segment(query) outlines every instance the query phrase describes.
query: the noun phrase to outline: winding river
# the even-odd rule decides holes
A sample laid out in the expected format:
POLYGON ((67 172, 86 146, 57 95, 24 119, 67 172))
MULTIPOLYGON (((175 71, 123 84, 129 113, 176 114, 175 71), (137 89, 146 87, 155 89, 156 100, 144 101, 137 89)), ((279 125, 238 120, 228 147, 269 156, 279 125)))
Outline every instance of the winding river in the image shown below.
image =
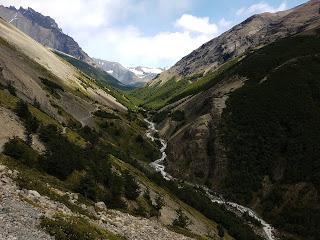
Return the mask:
MULTIPOLYGON (((215 203, 226 206, 226 208, 236 214, 241 216, 243 213, 247 213, 261 224, 267 240, 278 240, 274 234, 275 229, 271 225, 266 222, 256 213, 251 209, 233 202, 225 201, 221 196, 213 194, 207 187, 193 184, 188 182, 188 184, 196 188, 200 188, 213 203, 215 203)), ((150 166, 154 168, 158 172, 160 172, 164 179, 169 180, 175 180, 170 174, 165 171, 165 160, 167 156, 166 153, 167 143, 164 139, 155 137, 155 135, 159 131, 155 128, 155 124, 147 119, 143 119, 148 125, 148 130, 146 131, 146 135, 151 141, 155 142, 156 140, 160 141, 161 145, 160 151, 161 153, 161 158, 151 163, 150 166)))

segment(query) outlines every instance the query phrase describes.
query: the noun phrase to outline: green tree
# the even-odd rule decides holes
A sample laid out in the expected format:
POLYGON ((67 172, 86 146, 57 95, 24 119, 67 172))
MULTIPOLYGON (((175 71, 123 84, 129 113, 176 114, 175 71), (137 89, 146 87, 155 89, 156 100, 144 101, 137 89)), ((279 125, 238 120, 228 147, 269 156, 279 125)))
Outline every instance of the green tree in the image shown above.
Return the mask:
POLYGON ((172 224, 172 225, 177 227, 186 228, 189 224, 190 226, 191 221, 190 220, 183 212, 181 208, 180 207, 177 211, 176 209, 176 216, 177 214, 176 220, 175 218, 172 224))
POLYGON ((124 186, 125 194, 126 198, 130 200, 134 200, 139 197, 140 193, 140 188, 135 179, 132 175, 127 172, 124 175, 124 186))
POLYGON ((77 189, 76 190, 85 197, 90 199, 94 201, 96 200, 96 184, 94 180, 94 177, 90 175, 87 175, 81 180, 77 189))
POLYGON ((223 238, 225 234, 224 229, 220 224, 217 226, 218 232, 218 236, 221 238, 223 238))
POLYGON ((165 202, 163 197, 159 195, 158 195, 155 200, 155 206, 154 206, 157 211, 160 211, 161 210, 164 205, 165 207, 165 202))

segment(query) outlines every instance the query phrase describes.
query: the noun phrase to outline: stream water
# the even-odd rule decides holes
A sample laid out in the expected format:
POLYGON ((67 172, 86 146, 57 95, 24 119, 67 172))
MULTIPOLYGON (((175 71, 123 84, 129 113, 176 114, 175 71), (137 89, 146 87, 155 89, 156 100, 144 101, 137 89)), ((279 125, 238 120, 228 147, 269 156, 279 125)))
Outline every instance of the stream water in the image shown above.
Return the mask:
MULTIPOLYGON (((266 222, 256 213, 251 209, 233 202, 226 201, 219 195, 213 194, 207 187, 190 183, 188 184, 196 188, 200 188, 213 203, 215 203, 226 206, 228 210, 233 212, 238 215, 242 215, 243 213, 247 213, 261 224, 267 240, 277 240, 274 234, 274 229, 271 225, 266 222)), ((158 131, 155 127, 155 123, 152 122, 147 119, 144 119, 148 126, 148 130, 146 131, 146 135, 151 141, 155 142, 156 140, 160 141, 161 145, 160 151, 161 153, 161 158, 151 163, 150 166, 154 168, 158 172, 160 172, 164 179, 169 180, 175 180, 170 174, 165 171, 165 160, 167 156, 166 153, 167 143, 164 139, 155 136, 158 131)))

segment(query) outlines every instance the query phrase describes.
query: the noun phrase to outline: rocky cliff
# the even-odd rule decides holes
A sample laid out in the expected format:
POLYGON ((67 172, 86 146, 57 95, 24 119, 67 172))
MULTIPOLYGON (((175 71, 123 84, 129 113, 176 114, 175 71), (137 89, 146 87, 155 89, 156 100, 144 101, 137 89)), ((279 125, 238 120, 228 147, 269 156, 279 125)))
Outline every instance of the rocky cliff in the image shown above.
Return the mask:
POLYGON ((47 16, 44 16, 31 8, 26 9, 22 8, 17 9, 13 7, 9 7, 0 6, 0 17, 1 17, 43 45, 49 48, 55 49, 75 57, 81 60, 89 63, 93 63, 93 60, 83 51, 79 45, 74 39, 67 35, 62 32, 55 20, 47 16))

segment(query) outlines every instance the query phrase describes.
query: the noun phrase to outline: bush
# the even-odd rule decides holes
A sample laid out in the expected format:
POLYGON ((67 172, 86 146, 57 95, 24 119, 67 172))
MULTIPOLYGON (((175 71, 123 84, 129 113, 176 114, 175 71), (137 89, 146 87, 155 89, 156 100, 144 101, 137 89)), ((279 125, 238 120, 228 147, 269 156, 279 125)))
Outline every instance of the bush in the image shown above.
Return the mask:
POLYGON ((189 219, 183 212, 180 208, 177 210, 176 211, 177 216, 174 220, 172 224, 172 225, 177 227, 186 228, 191 223, 189 219))
POLYGON ((159 195, 158 194, 155 200, 155 204, 154 206, 157 211, 160 211, 161 210, 164 205, 165 207, 165 202, 163 197, 159 195))
POLYGON ((118 119, 120 118, 116 115, 115 114, 100 110, 97 111, 96 112, 95 110, 94 115, 101 118, 112 119, 118 119))
POLYGON ((39 156, 39 154, 29 146, 22 140, 17 138, 13 138, 15 139, 12 139, 4 145, 4 154, 5 154, 17 160, 30 167, 35 167, 38 162, 39 156))
POLYGON ((84 196, 85 197, 90 199, 94 201, 96 201, 96 184, 94 180, 94 177, 90 175, 86 175, 83 179, 82 178, 76 190, 78 192, 84 196))
POLYGON ((29 110, 28 105, 27 103, 21 100, 17 103, 17 105, 15 111, 18 116, 25 124, 26 128, 28 132, 36 132, 38 129, 40 125, 39 121, 33 116, 29 110))
POLYGON ((136 136, 135 141, 139 144, 143 144, 144 143, 144 139, 143 138, 140 134, 136 136))
POLYGON ((183 121, 185 120, 185 112, 183 111, 178 110, 176 111, 171 114, 171 119, 174 121, 180 121, 178 122, 183 121))
POLYGON ((112 234, 104 230, 100 229, 96 226, 91 224, 83 218, 70 217, 68 218, 56 217, 56 219, 51 219, 43 217, 40 225, 46 232, 55 237, 56 240, 89 240, 108 239, 119 240, 124 239, 117 235, 112 234))
POLYGON ((49 89, 52 94, 56 94, 56 92, 57 90, 64 91, 64 90, 61 86, 56 83, 49 80, 45 78, 39 77, 39 78, 44 85, 49 89))
POLYGON ((130 200, 134 200, 138 198, 140 194, 140 188, 136 181, 135 181, 134 177, 127 172, 125 173, 124 174, 124 189, 125 197, 130 200))
POLYGON ((220 224, 217 226, 218 232, 218 236, 223 239, 225 234, 224 229, 220 224))
POLYGON ((8 90, 11 95, 16 96, 16 91, 15 87, 10 84, 7 86, 7 88, 8 90))

